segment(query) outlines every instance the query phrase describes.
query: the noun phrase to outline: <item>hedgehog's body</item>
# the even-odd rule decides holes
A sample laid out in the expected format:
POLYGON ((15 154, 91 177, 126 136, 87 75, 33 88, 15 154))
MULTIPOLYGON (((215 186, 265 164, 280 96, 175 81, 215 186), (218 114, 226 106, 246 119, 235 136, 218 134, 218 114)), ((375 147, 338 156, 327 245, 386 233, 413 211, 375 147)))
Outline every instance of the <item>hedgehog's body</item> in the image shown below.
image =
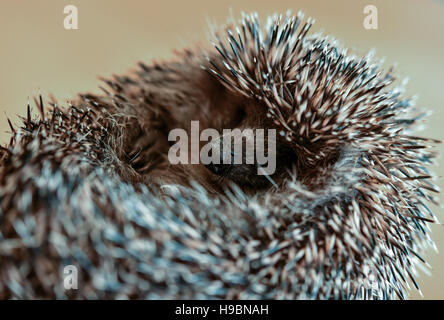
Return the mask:
POLYGON ((4 151, 0 172, 0 298, 331 298, 387 298, 404 297, 406 281, 412 277, 423 246, 430 243, 426 223, 435 219, 425 205, 435 187, 428 181, 430 175, 425 167, 434 156, 425 149, 430 140, 411 136, 407 132, 416 119, 403 118, 402 114, 411 109, 411 102, 389 87, 393 77, 381 73, 369 60, 350 57, 320 36, 305 37, 308 25, 297 32, 300 19, 289 16, 272 19, 264 34, 254 15, 244 18, 239 28, 228 27, 227 42, 219 42, 215 50, 201 53, 185 52, 177 62, 151 66, 144 65, 132 76, 115 78, 104 96, 83 95, 66 111, 56 108, 45 116, 40 99, 41 119, 33 122, 29 115, 4 151), (170 165, 166 157, 169 148, 168 133, 173 128, 189 128, 190 120, 199 120, 202 128, 276 128, 279 133, 277 152, 279 170, 271 178, 275 184, 265 184, 249 174, 219 175, 201 165, 170 165), (68 264, 79 268, 79 289, 64 290, 63 270, 68 264))

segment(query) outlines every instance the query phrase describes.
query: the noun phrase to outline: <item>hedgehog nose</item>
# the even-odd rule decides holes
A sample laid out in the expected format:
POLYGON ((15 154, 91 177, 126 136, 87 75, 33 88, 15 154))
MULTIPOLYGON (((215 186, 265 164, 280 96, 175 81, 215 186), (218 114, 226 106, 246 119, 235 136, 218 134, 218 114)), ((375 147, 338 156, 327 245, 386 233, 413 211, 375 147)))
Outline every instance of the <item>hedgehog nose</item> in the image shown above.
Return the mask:
POLYGON ((211 163, 206 165, 205 165, 211 172, 215 174, 220 176, 224 175, 228 172, 232 165, 230 164, 222 164, 224 163, 218 164, 211 163))

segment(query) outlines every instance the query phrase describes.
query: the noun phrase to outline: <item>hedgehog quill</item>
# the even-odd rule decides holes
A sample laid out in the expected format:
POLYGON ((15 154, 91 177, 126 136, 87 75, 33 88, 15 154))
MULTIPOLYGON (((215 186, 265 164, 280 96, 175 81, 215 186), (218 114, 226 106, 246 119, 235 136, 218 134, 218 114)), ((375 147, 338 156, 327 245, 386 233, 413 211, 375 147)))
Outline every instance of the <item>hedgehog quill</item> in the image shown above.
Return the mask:
POLYGON ((214 48, 184 49, 174 61, 147 65, 141 62, 134 72, 107 80, 103 95, 81 94, 65 108, 40 97, 35 101, 41 117, 33 119, 29 108, 20 128, 13 128, 10 144, 1 150, 0 175, 0 298, 112 299, 117 298, 146 299, 404 299, 410 283, 419 288, 415 279, 416 267, 427 264, 422 257, 424 250, 434 245, 429 234, 429 224, 437 220, 427 206, 436 201, 433 195, 439 190, 431 181, 433 175, 428 169, 436 155, 432 148, 436 140, 416 136, 413 131, 421 116, 396 82, 392 71, 385 72, 371 55, 356 57, 330 37, 309 33, 312 20, 290 14, 270 16, 263 27, 257 14, 243 14, 239 22, 222 27, 214 34, 214 48), (190 133, 192 121, 199 121, 200 129, 276 129, 276 170, 271 176, 257 175, 256 164, 170 164, 167 156, 172 143, 167 136, 178 127, 190 133), (68 264, 78 267, 78 289, 69 291, 63 287, 63 270, 68 264))

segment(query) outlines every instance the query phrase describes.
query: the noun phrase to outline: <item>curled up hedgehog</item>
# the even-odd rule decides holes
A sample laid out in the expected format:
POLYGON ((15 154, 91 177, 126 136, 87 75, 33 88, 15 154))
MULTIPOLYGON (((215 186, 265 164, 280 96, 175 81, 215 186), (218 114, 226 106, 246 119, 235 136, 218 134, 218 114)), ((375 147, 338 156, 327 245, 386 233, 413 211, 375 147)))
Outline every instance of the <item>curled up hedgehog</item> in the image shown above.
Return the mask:
POLYGON ((21 128, 13 128, 10 144, 1 149, 0 172, 0 299, 101 299, 388 299, 405 298, 410 285, 416 286, 415 269, 426 263, 421 256, 425 248, 434 245, 429 234, 429 223, 437 221, 427 205, 436 202, 432 194, 439 190, 430 182, 432 175, 428 169, 435 155, 431 148, 437 141, 416 136, 411 132, 420 117, 414 112, 412 100, 403 96, 402 89, 394 85, 394 76, 372 60, 372 55, 356 58, 329 37, 308 34, 311 22, 289 14, 271 16, 262 27, 256 14, 244 14, 238 23, 233 22, 214 33, 214 49, 183 50, 174 61, 147 65, 142 63, 132 73, 107 80, 103 95, 81 94, 64 109, 51 100, 46 107, 42 97, 35 100, 40 117, 32 118, 30 106, 21 128), (190 133, 192 121, 199 121, 199 129, 276 129, 276 171, 269 175, 256 174, 257 164, 172 164, 167 157, 174 142, 169 140, 169 133, 178 127, 190 133), (78 289, 65 289, 64 269, 73 265, 78 271, 78 289))

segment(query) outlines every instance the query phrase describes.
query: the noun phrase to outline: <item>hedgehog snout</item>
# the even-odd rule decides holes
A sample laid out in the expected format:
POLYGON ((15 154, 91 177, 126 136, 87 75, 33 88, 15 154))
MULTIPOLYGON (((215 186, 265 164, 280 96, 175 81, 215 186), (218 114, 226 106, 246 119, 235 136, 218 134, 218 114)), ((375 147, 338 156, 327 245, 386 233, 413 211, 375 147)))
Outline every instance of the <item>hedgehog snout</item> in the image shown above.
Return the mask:
POLYGON ((294 153, 289 154, 287 145, 276 136, 274 129, 253 128, 247 127, 233 129, 211 142, 211 151, 209 154, 212 160, 204 164, 211 174, 218 177, 215 181, 220 181, 219 177, 232 181, 241 186, 256 189, 260 189, 278 184, 287 168, 291 167, 297 159, 294 153))
POLYGON ((205 165, 207 169, 214 174, 216 175, 223 176, 227 174, 229 172, 233 165, 231 164, 225 164, 221 162, 221 163, 216 164, 214 163, 210 163, 205 165))

